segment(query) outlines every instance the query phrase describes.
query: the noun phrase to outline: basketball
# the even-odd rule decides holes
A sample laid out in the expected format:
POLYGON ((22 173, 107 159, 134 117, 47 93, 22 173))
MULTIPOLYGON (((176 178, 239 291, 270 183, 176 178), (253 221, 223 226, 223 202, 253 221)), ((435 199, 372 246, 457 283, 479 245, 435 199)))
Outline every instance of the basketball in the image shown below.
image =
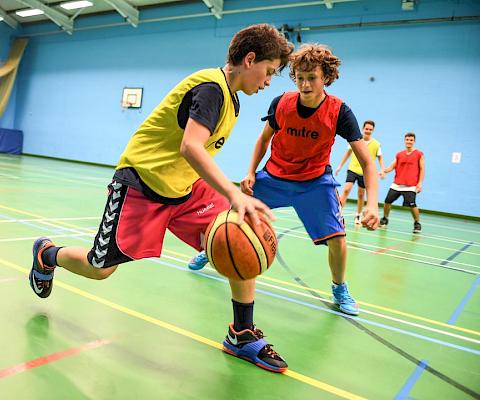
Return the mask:
POLYGON ((238 225, 238 213, 231 209, 222 212, 208 225, 204 240, 204 249, 211 265, 222 275, 233 280, 246 280, 254 278, 267 270, 275 258, 277 247, 277 240, 275 232, 265 216, 258 213, 261 223, 255 226, 250 216, 246 215, 242 224, 238 225))

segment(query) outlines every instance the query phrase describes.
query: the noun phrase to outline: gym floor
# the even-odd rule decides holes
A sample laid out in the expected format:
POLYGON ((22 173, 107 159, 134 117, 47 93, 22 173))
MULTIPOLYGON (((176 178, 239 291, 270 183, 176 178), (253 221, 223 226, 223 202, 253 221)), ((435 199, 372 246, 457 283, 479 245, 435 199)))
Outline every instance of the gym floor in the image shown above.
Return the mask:
POLYGON ((247 399, 253 397, 261 399, 459 399, 480 398, 480 222, 422 214, 423 233, 412 235, 412 220, 408 210, 392 210, 389 226, 371 233, 353 225, 354 205, 347 205, 345 212, 349 250, 347 276, 351 292, 361 306, 361 316, 350 318, 338 312, 330 303, 330 279, 326 246, 313 246, 292 208, 276 210, 275 228, 279 237, 279 254, 269 271, 258 279, 254 321, 289 364, 289 372, 275 375, 221 352, 221 344, 232 316, 228 283, 209 267, 199 272, 190 272, 185 264, 195 251, 168 233, 161 258, 126 263, 105 281, 88 280, 57 268, 52 295, 47 299, 37 298, 29 287, 27 276, 31 267, 31 244, 36 237, 49 236, 57 245, 91 247, 104 206, 107 187, 114 169, 27 156, 0 155, 0 340, 4 343, 0 363, 0 399, 247 399))

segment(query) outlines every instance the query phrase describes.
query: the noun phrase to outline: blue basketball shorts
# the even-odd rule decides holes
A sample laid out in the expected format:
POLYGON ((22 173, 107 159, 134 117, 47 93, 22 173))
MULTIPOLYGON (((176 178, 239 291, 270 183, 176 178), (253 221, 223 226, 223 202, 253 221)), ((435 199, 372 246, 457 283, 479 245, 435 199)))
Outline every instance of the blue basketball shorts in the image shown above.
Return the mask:
POLYGON ((254 196, 262 201, 272 209, 283 207, 293 207, 313 242, 317 244, 325 244, 330 239, 339 236, 345 236, 345 229, 337 188, 340 184, 336 181, 331 172, 331 168, 327 168, 326 172, 318 178, 303 182, 290 181, 274 177, 264 170, 256 172, 256 180, 253 188, 254 196))

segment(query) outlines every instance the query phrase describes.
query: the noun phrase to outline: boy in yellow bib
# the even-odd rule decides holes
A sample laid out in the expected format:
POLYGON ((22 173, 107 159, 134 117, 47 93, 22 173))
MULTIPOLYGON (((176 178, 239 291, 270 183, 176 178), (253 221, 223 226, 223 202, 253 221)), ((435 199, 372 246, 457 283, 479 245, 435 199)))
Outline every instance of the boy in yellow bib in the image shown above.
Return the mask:
MULTIPOLYGON (((360 225, 361 215, 364 205, 365 187, 362 168, 357 158, 353 153, 351 148, 348 148, 339 165, 335 171, 335 175, 338 175, 341 169, 351 155, 351 159, 348 168, 346 181, 343 192, 340 197, 340 202, 343 207, 353 186, 357 181, 358 185, 358 189, 357 212, 354 220, 355 224, 360 225)), ((369 152, 374 161, 377 157, 381 168, 380 169, 379 176, 384 180, 385 174, 385 169, 380 144, 377 140, 372 138, 372 136, 375 126, 374 121, 368 120, 363 123, 363 139, 367 146, 369 152)))
MULTIPOLYGON (((38 238, 33 244, 33 264, 29 278, 32 289, 41 298, 50 296, 56 265, 90 279, 104 279, 110 276, 121 263, 149 257, 160 257, 164 235, 167 229, 183 241, 201 251, 201 238, 211 220, 220 212, 231 207, 238 211, 241 221, 247 212, 255 222, 259 222, 257 211, 273 216, 268 207, 260 201, 244 194, 226 177, 212 158, 222 147, 236 123, 240 107, 237 91, 241 91, 250 96, 269 85, 274 74, 286 65, 293 47, 272 25, 260 24, 245 28, 235 35, 229 47, 227 64, 222 68, 201 70, 187 77, 168 93, 133 135, 120 158, 112 182, 109 186, 109 194, 101 223, 92 248, 57 247, 47 238, 38 238)), ((253 324, 253 307, 255 279, 246 281, 230 281, 235 322, 230 324, 224 344, 228 341, 228 353, 245 359, 267 370, 282 372, 287 369, 287 364, 263 338, 263 332, 253 324)))

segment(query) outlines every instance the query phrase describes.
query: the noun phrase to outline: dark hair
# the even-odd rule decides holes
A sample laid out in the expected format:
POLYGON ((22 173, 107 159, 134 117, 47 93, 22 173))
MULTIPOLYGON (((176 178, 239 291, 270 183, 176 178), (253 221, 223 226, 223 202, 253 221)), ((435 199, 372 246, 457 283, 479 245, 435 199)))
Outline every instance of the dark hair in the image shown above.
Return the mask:
POLYGON ((405 139, 407 137, 413 137, 416 141, 416 137, 415 133, 411 132, 407 132, 405 135, 405 139))
POLYGON ((318 66, 320 67, 323 73, 325 86, 328 86, 334 82, 339 76, 338 68, 341 63, 340 59, 332 53, 328 46, 315 43, 310 44, 305 44, 301 46, 299 50, 298 50, 290 56, 290 76, 295 82, 295 71, 312 71, 318 66))
POLYGON ((373 126, 374 128, 375 126, 375 122, 372 120, 367 120, 363 123, 363 127, 365 127, 366 124, 369 124, 373 126))
POLYGON ((227 62, 232 65, 239 65, 249 52, 255 52, 255 63, 267 60, 280 60, 280 71, 288 64, 288 59, 294 48, 293 44, 287 41, 284 35, 274 27, 268 24, 256 24, 243 29, 236 33, 229 46, 227 62))

